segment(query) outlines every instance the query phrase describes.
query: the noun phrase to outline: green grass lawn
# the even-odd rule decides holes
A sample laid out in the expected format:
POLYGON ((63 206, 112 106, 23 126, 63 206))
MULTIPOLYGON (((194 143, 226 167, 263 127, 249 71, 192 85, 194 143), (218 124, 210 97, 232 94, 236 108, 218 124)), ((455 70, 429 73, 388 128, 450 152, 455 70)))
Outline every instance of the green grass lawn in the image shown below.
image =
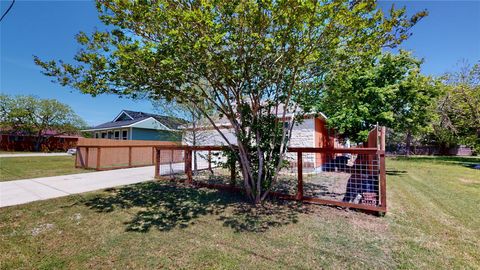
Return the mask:
POLYGON ((293 269, 325 268, 388 269, 408 268, 431 269, 476 269, 480 268, 480 172, 467 166, 480 163, 480 159, 422 158, 406 159, 388 159, 387 167, 388 171, 389 213, 383 218, 325 206, 298 205, 294 203, 269 202, 263 208, 253 208, 240 197, 213 190, 188 188, 170 183, 150 182, 129 186, 0 209, 0 262, 3 269, 50 269, 55 268, 78 269, 144 268, 191 269, 293 269))
POLYGON ((75 168, 75 156, 52 156, 50 157, 16 157, 0 158, 0 181, 5 181, 31 178, 52 176, 87 172, 84 170, 75 168))

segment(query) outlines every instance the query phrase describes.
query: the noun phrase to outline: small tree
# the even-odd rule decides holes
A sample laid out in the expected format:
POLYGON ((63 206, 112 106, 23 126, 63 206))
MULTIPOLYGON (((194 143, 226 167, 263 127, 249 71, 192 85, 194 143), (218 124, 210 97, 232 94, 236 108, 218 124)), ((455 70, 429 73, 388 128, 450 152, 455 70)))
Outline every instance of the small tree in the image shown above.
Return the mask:
MULTIPOLYGON (((174 100, 167 101, 163 100, 154 100, 153 105, 156 111, 160 113, 168 115, 179 118, 185 119, 189 122, 183 128, 182 139, 188 144, 194 146, 202 145, 209 140, 210 133, 203 130, 201 126, 205 126, 209 125, 208 120, 204 117, 202 112, 197 109, 195 105, 188 102, 179 103, 174 100)), ((198 167, 197 155, 193 155, 193 169, 194 173, 197 173, 198 167)), ((213 115, 210 117, 214 117, 213 115)))
POLYGON ((373 58, 386 46, 394 47, 407 38, 409 29, 427 13, 421 12, 408 19, 404 9, 392 8, 387 16, 377 7, 375 1, 311 1, 264 1, 250 0, 228 1, 165 0, 155 1, 125 1, 103 0, 97 2, 100 18, 112 30, 105 32, 94 32, 91 36, 81 32, 76 39, 83 47, 75 57, 77 65, 35 59, 36 63, 44 68, 44 74, 55 77, 63 85, 69 85, 91 95, 110 93, 132 97, 145 97, 156 100, 163 99, 191 103, 207 118, 236 154, 239 162, 246 192, 253 202, 258 203, 266 197, 275 182, 284 158, 292 129, 296 121, 312 111, 311 102, 323 88, 323 79, 333 66, 347 66, 373 58), (206 111, 204 105, 215 110, 218 115, 228 120, 237 138, 237 148, 229 141, 206 111))
POLYGON ((77 133, 82 128, 86 126, 85 122, 67 105, 61 103, 54 99, 42 99, 32 96, 9 96, 1 93, 0 98, 0 125, 3 130, 9 132, 18 132, 23 134, 35 136, 35 151, 39 151, 41 145, 48 137, 63 134, 77 133), (55 131, 47 135, 46 131, 55 131))

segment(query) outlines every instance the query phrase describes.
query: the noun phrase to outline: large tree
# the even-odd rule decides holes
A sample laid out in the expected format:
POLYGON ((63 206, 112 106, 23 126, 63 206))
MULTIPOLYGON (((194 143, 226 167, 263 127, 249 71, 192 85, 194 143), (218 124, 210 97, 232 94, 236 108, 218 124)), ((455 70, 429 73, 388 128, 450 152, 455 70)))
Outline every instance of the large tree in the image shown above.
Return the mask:
POLYGON ((34 96, 11 96, 0 93, 0 128, 5 132, 11 132, 34 136, 36 137, 35 144, 35 150, 39 151, 42 143, 50 136, 65 134, 72 134, 77 133, 86 126, 85 122, 67 105, 61 103, 54 99, 40 99, 34 96))
POLYGON ((68 64, 62 61, 42 61, 36 57, 35 62, 44 68, 44 74, 55 77, 60 84, 72 86, 84 93, 94 95, 110 93, 131 97, 144 97, 152 99, 175 99, 180 102, 188 101, 201 111, 222 136, 235 153, 239 162, 247 196, 257 203, 264 199, 275 182, 287 149, 288 139, 295 122, 312 109, 312 101, 323 88, 323 79, 333 66, 348 66, 376 56, 384 46, 394 47, 407 38, 411 27, 427 13, 421 12, 411 17, 406 16, 405 9, 392 8, 386 14, 376 6, 376 1, 316 0, 297 1, 293 0, 271 1, 248 0, 218 1, 174 0, 128 1, 100 0, 97 5, 101 20, 108 26, 109 31, 78 34, 77 40, 83 47, 75 56, 76 64, 68 64), (210 114, 205 111, 204 103, 230 122, 237 137, 237 146, 232 145, 215 124, 210 114))
POLYGON ((386 53, 364 65, 335 68, 326 79, 326 86, 321 99, 316 105, 329 116, 328 122, 343 136, 357 142, 365 141, 371 128, 377 124, 389 127, 397 133, 403 133, 407 149, 409 149, 414 136, 431 127, 431 121, 435 114, 435 103, 440 91, 439 83, 431 77, 420 75, 421 61, 414 58, 409 52, 401 51, 397 54, 386 53))
POLYGON ((435 132, 433 133, 436 141, 440 144, 448 147, 458 143, 462 143, 475 148, 476 152, 480 153, 480 63, 471 66, 464 62, 458 71, 449 73, 443 76, 443 80, 445 84, 444 92, 438 103, 438 121, 434 124, 435 132))

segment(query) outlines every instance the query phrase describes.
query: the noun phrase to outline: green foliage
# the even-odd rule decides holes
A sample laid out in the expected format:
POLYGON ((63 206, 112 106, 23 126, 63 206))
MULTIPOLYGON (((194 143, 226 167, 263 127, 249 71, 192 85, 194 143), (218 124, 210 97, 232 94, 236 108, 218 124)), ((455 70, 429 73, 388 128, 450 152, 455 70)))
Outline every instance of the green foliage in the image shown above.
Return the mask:
POLYGON ((414 58, 408 52, 402 51, 397 55, 389 53, 384 54, 378 59, 373 59, 369 64, 334 69, 326 81, 327 86, 317 107, 329 116, 328 123, 334 127, 342 135, 358 142, 365 141, 372 126, 378 124, 392 128, 398 131, 416 134, 429 126, 429 122, 433 116, 435 99, 439 94, 438 83, 431 78, 420 74, 421 61, 414 58))
POLYGON ((86 127, 86 123, 67 105, 61 103, 54 99, 42 99, 32 96, 11 96, 0 93, 0 127, 3 131, 12 132, 18 132, 27 135, 37 136, 37 152, 42 139, 44 131, 54 131, 58 134, 67 134, 76 133, 82 128, 86 127))
POLYGON ((254 0, 212 1, 163 0, 159 1, 123 1, 107 0, 96 2, 101 20, 109 27, 110 31, 78 34, 77 39, 82 48, 74 57, 76 64, 68 64, 62 61, 43 61, 36 57, 35 62, 42 67, 45 75, 52 76, 62 85, 68 85, 93 96, 104 93, 110 93, 135 98, 146 98, 192 104, 215 126, 209 111, 227 119, 238 139, 239 159, 248 196, 257 203, 269 191, 262 188, 273 166, 279 171, 290 135, 294 122, 313 109, 311 97, 317 97, 324 84, 324 77, 334 67, 344 67, 362 63, 378 55, 383 47, 395 47, 408 37, 410 28, 427 13, 422 11, 409 19, 404 9, 391 9, 386 16, 373 0, 363 1, 258 1, 254 0), (292 115, 287 126, 282 125, 281 133, 272 132, 287 116, 292 115), (248 154, 253 148, 257 149, 255 155, 248 154), (278 151, 278 159, 274 158, 273 151, 278 151))
POLYGON ((434 124, 434 139, 438 144, 443 145, 452 146, 458 144, 464 144, 473 147, 476 153, 480 153, 480 63, 473 66, 464 65, 458 72, 447 74, 443 77, 445 85, 443 94, 438 103, 437 107, 438 115, 437 120, 434 124))

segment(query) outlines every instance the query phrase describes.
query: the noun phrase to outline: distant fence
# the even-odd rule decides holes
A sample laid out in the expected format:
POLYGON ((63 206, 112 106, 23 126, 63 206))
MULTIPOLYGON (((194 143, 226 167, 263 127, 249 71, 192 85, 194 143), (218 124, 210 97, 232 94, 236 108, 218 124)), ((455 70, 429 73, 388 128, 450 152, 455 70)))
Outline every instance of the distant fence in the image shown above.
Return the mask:
MULTIPOLYGON (((410 149, 409 154, 414 155, 434 155, 457 156, 471 156, 474 154, 473 149, 464 145, 460 145, 455 147, 446 148, 438 146, 420 145, 421 146, 413 145, 410 149)), ((401 145, 390 145, 387 149, 387 153, 393 155, 407 155, 407 150, 403 144, 401 145)))
MULTIPOLYGON (((37 136, 20 135, 0 134, 0 150, 5 151, 35 151, 36 140, 37 136)), ((79 137, 66 135, 60 135, 56 136, 51 136, 45 137, 40 146, 39 151, 43 152, 58 151, 66 151, 70 148, 75 148, 79 137)))
MULTIPOLYGON (((293 147, 288 149, 288 165, 280 171, 277 182, 271 188, 270 195, 284 199, 339 206, 383 213, 387 212, 385 157, 385 151, 375 148, 307 148, 293 147), (305 162, 310 154, 320 153, 327 157, 327 161, 316 167, 311 166, 312 163, 305 162)), ((156 146, 155 178, 160 179, 174 179, 198 186, 231 190, 239 192, 245 188, 239 171, 238 165, 230 171, 219 165, 226 162, 225 147, 215 146, 156 146), (172 157, 182 157, 182 160, 172 159, 172 157), (194 157, 197 161, 195 166, 194 157)))
MULTIPOLYGON (((75 163, 75 167, 80 168, 85 168, 99 170, 106 170, 147 166, 151 166, 155 164, 155 146, 174 146, 179 144, 175 142, 149 141, 131 140, 92 139, 88 138, 83 138, 78 141, 77 148, 77 153, 75 163)), ((171 160, 183 160, 183 157, 179 156, 173 156, 171 160)))

